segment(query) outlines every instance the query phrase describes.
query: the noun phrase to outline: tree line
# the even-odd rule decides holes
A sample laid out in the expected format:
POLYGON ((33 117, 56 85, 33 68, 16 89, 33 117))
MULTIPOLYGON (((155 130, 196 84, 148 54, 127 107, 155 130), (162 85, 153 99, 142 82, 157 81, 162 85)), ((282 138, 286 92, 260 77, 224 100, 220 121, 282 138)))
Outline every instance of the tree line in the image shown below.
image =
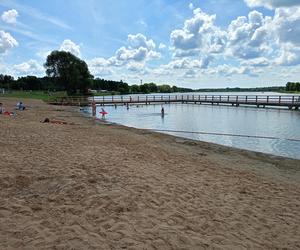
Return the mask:
MULTIPOLYGON (((158 85, 154 83, 147 83, 139 85, 135 84, 131 86, 125 82, 121 81, 106 80, 100 78, 91 79, 91 84, 90 82, 89 88, 100 92, 103 91, 114 92, 122 94, 149 93, 162 93, 185 92, 191 92, 194 90, 187 88, 182 88, 175 86, 171 86, 167 84, 158 85)), ((67 91, 67 88, 54 78, 46 76, 45 77, 27 76, 20 77, 15 80, 13 76, 0 74, 0 88, 12 90, 37 91, 48 91, 52 92, 57 91, 67 91)))
POLYGON ((300 91, 300 82, 288 82, 286 85, 286 91, 300 91))
POLYGON ((17 79, 9 75, 0 74, 0 88, 15 90, 52 91, 66 91, 69 95, 80 94, 88 94, 90 89, 101 91, 117 92, 121 94, 138 93, 151 93, 162 92, 166 93, 177 92, 183 92, 192 91, 192 89, 182 88, 171 86, 167 84, 157 85, 154 83, 147 83, 140 85, 130 85, 122 81, 104 80, 106 79, 95 78, 90 73, 86 62, 77 57, 69 52, 59 51, 53 51, 48 55, 44 65, 47 76, 43 77, 29 76, 24 76, 17 79))

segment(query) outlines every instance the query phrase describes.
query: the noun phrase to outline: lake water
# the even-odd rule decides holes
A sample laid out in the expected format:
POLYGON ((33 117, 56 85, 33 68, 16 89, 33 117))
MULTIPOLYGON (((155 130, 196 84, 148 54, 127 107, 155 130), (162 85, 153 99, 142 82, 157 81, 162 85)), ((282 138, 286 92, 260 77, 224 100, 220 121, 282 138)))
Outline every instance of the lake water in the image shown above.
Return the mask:
MULTIPOLYGON (((165 133, 186 138, 216 143, 228 146, 266 153, 293 158, 300 159, 300 111, 274 108, 236 107, 228 106, 189 104, 162 104, 158 105, 131 105, 128 111, 124 105, 116 107, 110 106, 104 107, 108 114, 105 119, 110 122, 116 123, 131 127, 158 130, 171 130, 192 132, 221 133, 240 135, 271 137, 275 137, 280 139, 249 138, 219 135, 211 135, 192 133, 164 132, 165 133), (161 108, 164 107, 165 113, 164 117, 161 116, 161 108), (291 141, 285 139, 299 139, 299 141, 291 141)), ((248 94, 252 94, 257 95, 262 93, 238 93, 204 93, 207 94, 223 95, 231 94, 235 95, 239 94, 243 95, 248 94)), ((102 107, 97 106, 97 117, 101 118, 100 112, 102 107)), ((87 107, 86 112, 91 113, 91 109, 87 107)), ((279 93, 263 93, 270 95, 279 93)))

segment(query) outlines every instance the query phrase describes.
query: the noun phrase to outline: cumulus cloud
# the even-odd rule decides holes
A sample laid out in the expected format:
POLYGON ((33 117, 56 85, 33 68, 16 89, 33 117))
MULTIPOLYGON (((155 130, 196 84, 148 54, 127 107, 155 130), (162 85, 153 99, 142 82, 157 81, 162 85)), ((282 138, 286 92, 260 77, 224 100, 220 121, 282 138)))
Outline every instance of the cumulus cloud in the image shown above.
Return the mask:
MULTIPOLYGON (((143 64, 150 60, 161 58, 161 54, 155 50, 156 45, 152 39, 149 39, 140 33, 135 35, 129 34, 127 41, 129 46, 123 46, 117 50, 114 56, 108 59, 108 63, 112 66, 123 66, 128 64, 133 65, 138 64, 136 65, 143 64)), ((128 69, 138 68, 129 66, 128 66, 128 69)))
POLYGON ((264 18, 262 14, 256 11, 253 11, 248 14, 248 17, 242 16, 232 21, 228 28, 228 42, 227 46, 230 54, 235 57, 243 59, 250 59, 260 57, 269 52, 271 48, 270 48, 269 44, 271 37, 267 27, 271 20, 269 17, 264 18))
POLYGON ((139 33, 135 35, 129 34, 127 40, 129 44, 130 47, 135 49, 138 48, 143 47, 148 49, 149 50, 154 50, 156 46, 153 40, 151 39, 147 40, 147 38, 142 34, 139 33))
POLYGON ((69 39, 67 39, 63 41, 60 47, 60 50, 63 51, 69 52, 73 54, 78 57, 82 56, 81 55, 80 48, 80 46, 76 44, 72 41, 69 39))
POLYGON ((18 64, 13 66, 13 70, 15 74, 16 75, 20 76, 21 75, 41 75, 44 71, 44 69, 41 64, 40 64, 35 60, 29 60, 29 61, 18 64))
POLYGON ((113 70, 109 67, 115 63, 113 61, 108 59, 102 58, 98 57, 100 58, 96 58, 87 61, 88 66, 92 74, 96 76, 105 76, 113 74, 113 70))
POLYGON ((14 47, 18 46, 18 42, 10 35, 10 33, 5 32, 1 30, 0 31, 0 55, 3 54, 4 54, 10 49, 14 47))
POLYGON ((131 60, 139 62, 143 61, 146 59, 148 51, 147 48, 141 47, 140 47, 136 49, 127 49, 126 47, 122 47, 116 51, 116 58, 120 61, 129 61, 131 60))
POLYGON ((280 7, 289 7, 293 6, 300 5, 300 0, 244 0, 249 7, 265 7, 271 9, 277 8, 280 7))
POLYGON ((225 47, 227 38, 226 33, 216 26, 214 24, 217 15, 209 15, 202 11, 202 10, 198 8, 193 11, 194 15, 191 19, 186 20, 182 29, 173 30, 170 36, 171 43, 175 51, 174 55, 178 57, 194 56, 198 54, 205 53, 215 53, 215 54, 223 52, 225 47))
POLYGON ((2 15, 1 17, 3 21, 9 24, 16 24, 17 22, 18 12, 14 9, 10 9, 12 10, 5 11, 2 15))

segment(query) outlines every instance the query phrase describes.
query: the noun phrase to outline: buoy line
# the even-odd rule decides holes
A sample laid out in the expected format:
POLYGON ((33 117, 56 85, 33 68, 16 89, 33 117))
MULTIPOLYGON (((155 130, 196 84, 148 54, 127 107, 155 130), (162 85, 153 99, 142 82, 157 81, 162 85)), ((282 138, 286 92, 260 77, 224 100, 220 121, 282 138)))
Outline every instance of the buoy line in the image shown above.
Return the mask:
POLYGON ((213 135, 226 136, 239 137, 250 138, 263 139, 282 140, 293 141, 300 142, 300 139, 287 138, 283 138, 268 136, 264 136, 246 135, 240 134, 222 133, 211 132, 195 131, 190 131, 176 130, 172 130, 154 129, 145 129, 147 130, 151 130, 157 132, 168 132, 179 133, 196 134, 213 135))

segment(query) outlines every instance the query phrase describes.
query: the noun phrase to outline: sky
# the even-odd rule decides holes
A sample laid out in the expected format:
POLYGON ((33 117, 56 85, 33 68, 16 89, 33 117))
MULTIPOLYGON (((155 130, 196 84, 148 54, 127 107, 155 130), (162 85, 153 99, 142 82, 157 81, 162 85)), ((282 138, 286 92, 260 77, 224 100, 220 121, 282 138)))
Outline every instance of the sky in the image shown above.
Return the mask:
POLYGON ((54 50, 68 51, 86 61, 92 74, 96 77, 115 80, 122 80, 130 84, 137 84, 149 82, 195 88, 248 87, 285 85, 289 81, 300 81, 300 0, 133 0, 54 0, 50 1, 30 0, 0 0, 0 73, 12 75, 16 77, 28 75, 45 76, 44 65, 47 56, 54 50))

